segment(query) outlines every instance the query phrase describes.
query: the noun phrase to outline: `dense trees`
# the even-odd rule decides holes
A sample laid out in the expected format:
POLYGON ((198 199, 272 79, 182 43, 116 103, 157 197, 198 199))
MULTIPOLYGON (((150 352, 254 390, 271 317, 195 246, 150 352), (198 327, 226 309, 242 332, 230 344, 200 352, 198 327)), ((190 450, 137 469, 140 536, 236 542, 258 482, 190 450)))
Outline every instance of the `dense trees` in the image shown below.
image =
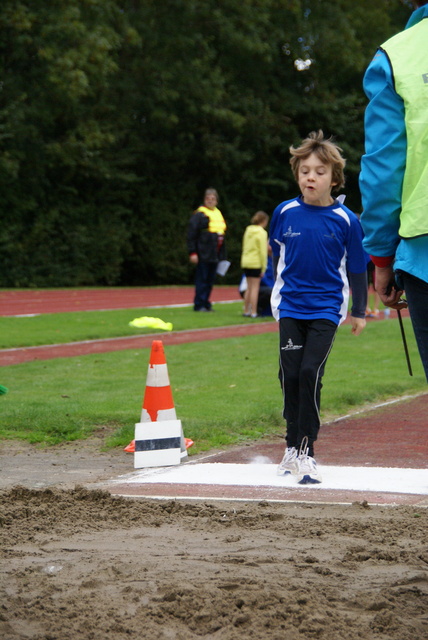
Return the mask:
POLYGON ((185 231, 188 218, 206 186, 215 186, 221 194, 221 208, 229 224, 229 250, 234 266, 228 279, 237 280, 242 233, 252 213, 260 208, 270 213, 279 200, 297 193, 288 166, 288 147, 316 127, 336 137, 348 159, 348 204, 360 210, 357 177, 363 142, 362 122, 365 100, 361 87, 362 73, 379 43, 402 28, 411 10, 398 0, 228 0, 36 0, 3 0, 0 12, 0 181, 2 208, 0 235, 0 286, 53 286, 111 284, 147 284, 188 282, 190 273, 185 246, 185 231))

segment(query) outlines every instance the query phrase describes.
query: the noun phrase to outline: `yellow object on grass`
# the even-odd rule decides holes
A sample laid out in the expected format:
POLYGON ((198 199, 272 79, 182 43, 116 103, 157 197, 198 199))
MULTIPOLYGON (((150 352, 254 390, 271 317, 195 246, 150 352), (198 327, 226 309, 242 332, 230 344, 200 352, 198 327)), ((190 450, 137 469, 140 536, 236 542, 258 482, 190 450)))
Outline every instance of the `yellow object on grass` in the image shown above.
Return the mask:
POLYGON ((168 322, 165 322, 158 318, 152 317, 142 317, 132 320, 129 325, 136 328, 147 328, 160 329, 166 331, 172 331, 173 327, 172 323, 168 322))

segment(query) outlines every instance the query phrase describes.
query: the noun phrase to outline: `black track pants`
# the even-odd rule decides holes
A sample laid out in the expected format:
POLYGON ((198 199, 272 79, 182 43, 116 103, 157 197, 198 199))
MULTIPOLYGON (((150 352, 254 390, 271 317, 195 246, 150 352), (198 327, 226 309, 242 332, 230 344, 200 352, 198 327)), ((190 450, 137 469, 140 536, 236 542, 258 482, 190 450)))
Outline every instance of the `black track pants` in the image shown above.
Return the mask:
POLYGON ((282 318, 280 322, 280 367, 279 376, 283 392, 284 404, 283 416, 287 422, 287 431, 286 436, 287 446, 299 448, 304 437, 308 436, 309 455, 313 456, 313 444, 317 437, 320 425, 320 404, 321 380, 324 373, 325 364, 333 344, 337 329, 337 325, 330 321, 321 319, 311 320, 301 320, 290 318, 282 318))

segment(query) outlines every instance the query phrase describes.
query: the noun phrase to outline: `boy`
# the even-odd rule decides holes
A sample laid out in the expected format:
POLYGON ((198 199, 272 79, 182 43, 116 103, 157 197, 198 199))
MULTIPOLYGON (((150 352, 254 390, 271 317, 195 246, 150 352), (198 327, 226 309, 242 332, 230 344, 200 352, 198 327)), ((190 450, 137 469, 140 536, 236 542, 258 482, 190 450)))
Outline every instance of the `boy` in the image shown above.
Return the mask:
POLYGON ((323 131, 311 132, 298 148, 290 147, 292 170, 301 191, 300 197, 280 203, 274 210, 270 233, 270 241, 276 267, 276 278, 271 300, 273 315, 279 321, 280 337, 280 378, 284 401, 283 415, 287 423, 286 450, 278 469, 278 475, 289 473, 295 474, 299 484, 314 484, 322 481, 314 457, 314 445, 320 425, 320 401, 321 381, 338 326, 346 319, 349 295, 348 274, 352 290, 353 305, 351 310, 352 334, 359 335, 365 326, 365 313, 367 302, 367 257, 362 246, 363 233, 358 218, 346 207, 331 196, 331 190, 343 187, 345 161, 338 146, 323 137, 323 131))

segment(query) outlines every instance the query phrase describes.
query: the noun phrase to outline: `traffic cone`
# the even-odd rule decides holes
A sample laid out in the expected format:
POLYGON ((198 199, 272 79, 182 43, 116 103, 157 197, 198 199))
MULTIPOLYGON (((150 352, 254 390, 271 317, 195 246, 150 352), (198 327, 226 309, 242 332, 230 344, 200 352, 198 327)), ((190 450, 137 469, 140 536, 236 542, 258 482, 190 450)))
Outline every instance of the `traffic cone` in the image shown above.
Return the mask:
POLYGON ((176 420, 177 418, 172 395, 162 340, 153 340, 147 378, 146 387, 143 401, 141 417, 141 422, 154 422, 164 420, 176 420))
POLYGON ((156 340, 152 342, 152 346, 140 422, 135 425, 135 439, 125 450, 134 449, 134 468, 139 468, 147 466, 165 466, 177 464, 187 457, 187 450, 181 423, 177 418, 172 395, 165 356, 162 341, 156 340))
POLYGON ((134 438, 124 449, 124 451, 130 453, 134 453, 135 451, 135 440, 134 438))

